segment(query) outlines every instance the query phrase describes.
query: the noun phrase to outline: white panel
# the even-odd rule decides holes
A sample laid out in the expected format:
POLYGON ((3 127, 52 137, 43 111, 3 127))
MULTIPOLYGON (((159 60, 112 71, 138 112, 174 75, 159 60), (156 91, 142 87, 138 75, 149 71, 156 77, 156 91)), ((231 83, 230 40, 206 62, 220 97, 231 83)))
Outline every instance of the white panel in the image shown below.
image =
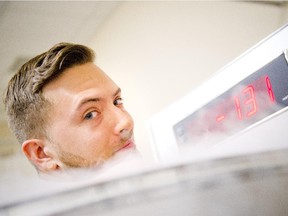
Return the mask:
MULTIPOLYGON (((197 89, 163 111, 157 114, 150 119, 148 124, 151 131, 151 141, 152 141, 157 159, 164 161, 168 161, 177 158, 179 155, 179 148, 174 137, 173 126, 187 116, 192 113, 205 104, 225 91, 275 58, 288 48, 288 26, 285 26, 271 35, 249 50, 240 57, 225 67, 213 77, 197 89)), ((257 148, 262 150, 283 147, 288 147, 288 138, 286 134, 283 130, 277 131, 274 133, 279 133, 278 136, 282 137, 283 142, 277 144, 279 146, 259 144, 257 148)), ((241 153, 249 151, 251 145, 247 138, 241 141, 247 143, 247 145, 242 145, 241 149, 237 147, 232 151, 235 153, 241 153)), ((211 146, 204 146, 193 153, 189 154, 189 159, 198 158, 194 155, 200 155, 199 150, 207 152, 207 148, 211 148, 211 146)), ((264 124, 268 124, 268 128, 284 128, 286 127, 282 124, 273 123, 276 121, 268 121, 264 124)), ((224 154, 226 150, 226 146, 222 145, 222 147, 218 149, 214 156, 220 156, 224 154)), ((262 140, 263 131, 259 131, 258 135, 253 135, 262 140)), ((274 140, 270 138, 270 143, 274 140)), ((251 147, 251 151, 256 148, 251 147)), ((204 158, 205 153, 201 154, 204 158)), ((284 118, 287 119, 287 113, 284 118)), ((264 138, 262 142, 266 142, 264 138)), ((233 143, 233 140, 228 141, 233 143)), ((213 143, 211 145, 215 147, 213 143)))

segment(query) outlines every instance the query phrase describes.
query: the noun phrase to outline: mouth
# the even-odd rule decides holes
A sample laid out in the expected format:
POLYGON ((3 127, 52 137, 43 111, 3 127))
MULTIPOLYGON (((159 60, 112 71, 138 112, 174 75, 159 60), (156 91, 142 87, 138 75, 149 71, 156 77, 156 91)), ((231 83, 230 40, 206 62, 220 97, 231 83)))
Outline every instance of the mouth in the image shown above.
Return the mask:
POLYGON ((134 142, 133 139, 128 139, 130 140, 127 140, 123 146, 115 152, 118 152, 123 150, 127 150, 134 149, 136 148, 136 146, 134 142))

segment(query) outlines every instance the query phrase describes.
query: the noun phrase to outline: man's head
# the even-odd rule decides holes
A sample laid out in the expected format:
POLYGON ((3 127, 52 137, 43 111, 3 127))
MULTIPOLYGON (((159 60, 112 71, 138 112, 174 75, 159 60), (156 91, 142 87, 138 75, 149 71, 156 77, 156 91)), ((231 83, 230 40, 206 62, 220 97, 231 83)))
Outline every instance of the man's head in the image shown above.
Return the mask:
POLYGON ((123 107, 120 88, 99 68, 94 63, 94 52, 87 47, 80 45, 65 43, 59 43, 46 52, 32 59, 21 67, 17 74, 10 80, 4 100, 9 121, 9 125, 22 146, 23 151, 27 157, 39 170, 44 172, 69 167, 87 167, 96 165, 106 160, 125 147, 134 147, 133 138, 133 121, 131 117, 123 107))

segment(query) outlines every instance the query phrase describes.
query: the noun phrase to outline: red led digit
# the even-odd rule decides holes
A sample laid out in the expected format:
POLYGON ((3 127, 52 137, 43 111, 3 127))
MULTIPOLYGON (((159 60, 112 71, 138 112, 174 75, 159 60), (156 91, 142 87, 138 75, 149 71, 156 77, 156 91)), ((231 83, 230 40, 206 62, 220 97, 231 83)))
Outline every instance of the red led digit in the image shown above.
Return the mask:
POLYGON ((242 120, 242 115, 240 105, 239 100, 237 96, 236 95, 234 99, 235 101, 235 105, 237 113, 238 119, 241 120, 242 120))
POLYGON ((267 76, 265 80, 266 80, 266 84, 269 96, 271 101, 274 102, 275 100, 274 93, 273 92, 271 83, 269 77, 267 76))
POLYGON ((219 122, 223 120, 224 120, 225 116, 223 115, 219 116, 216 118, 217 123, 218 122, 219 122))
POLYGON ((250 85, 244 89, 243 92, 243 93, 248 94, 250 94, 251 97, 245 101, 245 105, 251 104, 252 105, 252 109, 247 113, 247 117, 249 117, 257 112, 257 107, 255 98, 254 89, 252 85, 250 85))

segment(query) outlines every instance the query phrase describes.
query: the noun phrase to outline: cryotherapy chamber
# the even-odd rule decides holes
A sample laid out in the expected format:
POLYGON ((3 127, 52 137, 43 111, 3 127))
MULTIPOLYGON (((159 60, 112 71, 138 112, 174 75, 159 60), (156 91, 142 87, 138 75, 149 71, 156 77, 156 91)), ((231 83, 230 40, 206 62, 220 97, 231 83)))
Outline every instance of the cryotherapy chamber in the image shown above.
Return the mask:
POLYGON ((52 184, 41 183, 33 185, 33 189, 41 192, 32 195, 30 189, 22 198, 6 200, 0 203, 0 215, 80 215, 123 216, 132 215, 145 216, 149 215, 184 216, 196 215, 207 216, 236 216, 249 215, 269 216, 273 215, 282 216, 288 216, 288 133, 287 129, 288 115, 288 66, 287 62, 288 34, 288 26, 285 26, 252 48, 230 64, 197 89, 153 117, 149 121, 152 143, 156 157, 161 163, 140 171, 100 181, 84 181, 67 186, 64 182, 56 187, 52 184))
POLYGON ((149 123, 151 138, 156 158, 161 161, 167 161, 181 159, 195 160, 213 158, 279 149, 288 147, 288 79, 288 25, 272 34, 214 75, 211 79, 177 102, 150 119, 149 123))

